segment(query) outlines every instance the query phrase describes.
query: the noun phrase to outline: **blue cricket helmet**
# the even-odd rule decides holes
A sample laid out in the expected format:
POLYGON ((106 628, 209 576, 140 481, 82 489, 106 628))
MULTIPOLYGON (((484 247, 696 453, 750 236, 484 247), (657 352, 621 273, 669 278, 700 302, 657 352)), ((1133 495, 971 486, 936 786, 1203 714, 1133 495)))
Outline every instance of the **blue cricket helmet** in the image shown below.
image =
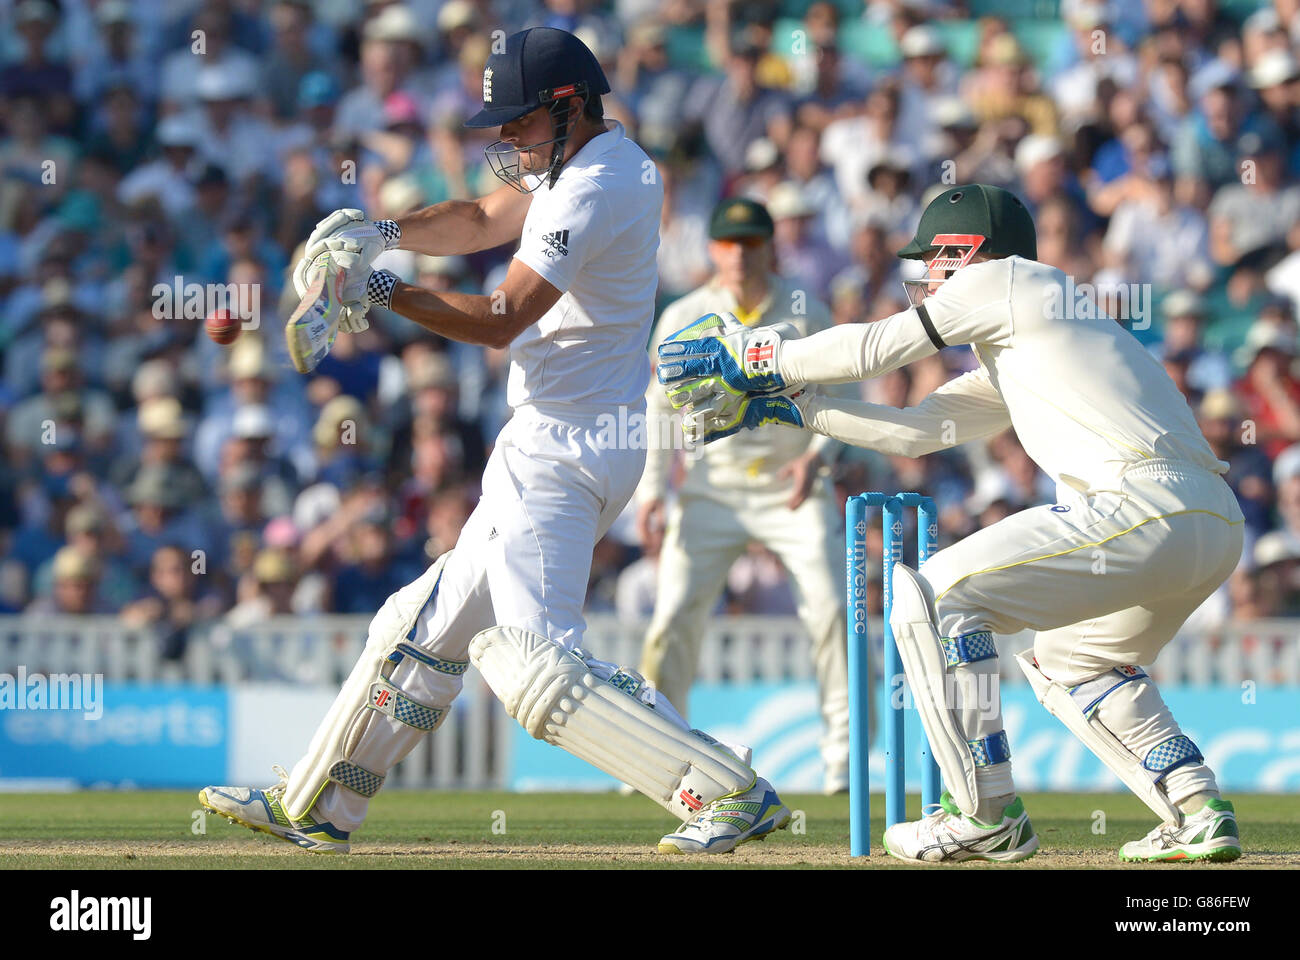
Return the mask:
POLYGON ((576 36, 560 29, 536 27, 506 37, 504 51, 489 56, 483 75, 483 108, 464 124, 471 128, 499 127, 543 107, 550 109, 553 126, 553 139, 513 148, 499 140, 485 149, 485 155, 497 176, 524 192, 530 192, 521 179, 530 172, 521 169, 519 154, 539 146, 552 145, 549 179, 552 185, 559 172, 568 135, 568 99, 576 95, 586 103, 610 91, 610 86, 599 63, 588 47, 576 36))

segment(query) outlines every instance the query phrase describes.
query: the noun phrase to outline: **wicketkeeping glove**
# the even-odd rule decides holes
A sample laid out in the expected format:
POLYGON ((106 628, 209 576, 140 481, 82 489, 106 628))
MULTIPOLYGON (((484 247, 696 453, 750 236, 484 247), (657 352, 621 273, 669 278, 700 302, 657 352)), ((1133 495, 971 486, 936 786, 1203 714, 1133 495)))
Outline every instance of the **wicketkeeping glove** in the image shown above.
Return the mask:
POLYGON ((779 356, 782 334, 772 326, 747 329, 730 315, 709 314, 674 334, 658 348, 658 380, 664 386, 715 377, 736 394, 762 394, 780 392, 788 387, 779 370, 779 356))
POLYGON ((729 392, 717 392, 696 402, 688 402, 684 407, 683 429, 689 444, 709 443, 737 433, 745 429, 754 429, 769 424, 778 424, 803 429, 807 423, 807 405, 814 392, 814 387, 806 386, 790 393, 753 396, 738 396, 729 392))

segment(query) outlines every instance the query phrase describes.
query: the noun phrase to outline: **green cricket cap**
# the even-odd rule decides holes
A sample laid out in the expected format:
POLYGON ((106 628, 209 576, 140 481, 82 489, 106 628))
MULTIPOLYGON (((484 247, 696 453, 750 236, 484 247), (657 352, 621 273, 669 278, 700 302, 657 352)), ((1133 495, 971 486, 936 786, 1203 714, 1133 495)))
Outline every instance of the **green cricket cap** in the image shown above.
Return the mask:
POLYGON ((932 239, 938 234, 974 234, 986 238, 978 252, 1003 256, 1016 255, 1032 260, 1037 258, 1036 231, 1032 218, 1021 200, 1006 189, 984 184, 969 184, 950 188, 934 198, 922 213, 915 238, 897 253, 900 258, 924 259, 937 248, 932 239))
POLYGON ((737 197, 724 200, 713 210, 709 226, 709 238, 716 240, 728 240, 754 237, 771 238, 774 233, 774 224, 771 216, 763 205, 749 198, 737 197))

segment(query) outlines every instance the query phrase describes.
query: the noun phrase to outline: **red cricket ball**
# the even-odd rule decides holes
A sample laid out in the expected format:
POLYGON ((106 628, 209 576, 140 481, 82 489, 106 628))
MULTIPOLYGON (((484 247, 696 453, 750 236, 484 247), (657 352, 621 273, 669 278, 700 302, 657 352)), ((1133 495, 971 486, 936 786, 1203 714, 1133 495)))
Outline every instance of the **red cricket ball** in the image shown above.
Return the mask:
POLYGON ((214 309, 205 320, 205 329, 208 336, 215 342, 222 345, 227 345, 233 342, 240 334, 242 327, 241 321, 232 315, 228 309, 214 309))

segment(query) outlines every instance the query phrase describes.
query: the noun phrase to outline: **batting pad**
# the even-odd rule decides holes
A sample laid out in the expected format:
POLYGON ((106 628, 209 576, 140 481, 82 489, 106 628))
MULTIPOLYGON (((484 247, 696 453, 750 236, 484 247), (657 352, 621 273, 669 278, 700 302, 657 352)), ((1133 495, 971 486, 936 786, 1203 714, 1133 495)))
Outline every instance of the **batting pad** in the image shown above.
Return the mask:
POLYGON ((638 790, 684 821, 711 802, 752 788, 756 773, 727 749, 696 731, 688 731, 619 685, 595 675, 580 656, 539 635, 516 627, 493 627, 476 634, 470 645, 471 660, 510 714, 532 737, 556 745, 638 790))
POLYGON ((948 659, 936 628, 937 619, 928 589, 917 573, 903 563, 895 563, 892 579, 892 603, 890 623, 896 644, 932 753, 954 802, 968 816, 974 815, 978 802, 976 782, 976 759, 959 723, 956 711, 947 701, 946 682, 948 659))
POLYGON ((436 602, 437 585, 451 552, 440 557, 421 577, 389 597, 371 622, 366 647, 314 737, 306 755, 293 767, 282 802, 290 818, 300 819, 312 808, 329 782, 334 782, 363 797, 370 798, 381 788, 388 771, 408 753, 424 735, 439 727, 461 687, 468 663, 436 657, 413 642, 416 623, 427 602, 436 602), (408 657, 421 667, 404 682, 407 689, 401 689, 390 679, 397 664, 408 657))

